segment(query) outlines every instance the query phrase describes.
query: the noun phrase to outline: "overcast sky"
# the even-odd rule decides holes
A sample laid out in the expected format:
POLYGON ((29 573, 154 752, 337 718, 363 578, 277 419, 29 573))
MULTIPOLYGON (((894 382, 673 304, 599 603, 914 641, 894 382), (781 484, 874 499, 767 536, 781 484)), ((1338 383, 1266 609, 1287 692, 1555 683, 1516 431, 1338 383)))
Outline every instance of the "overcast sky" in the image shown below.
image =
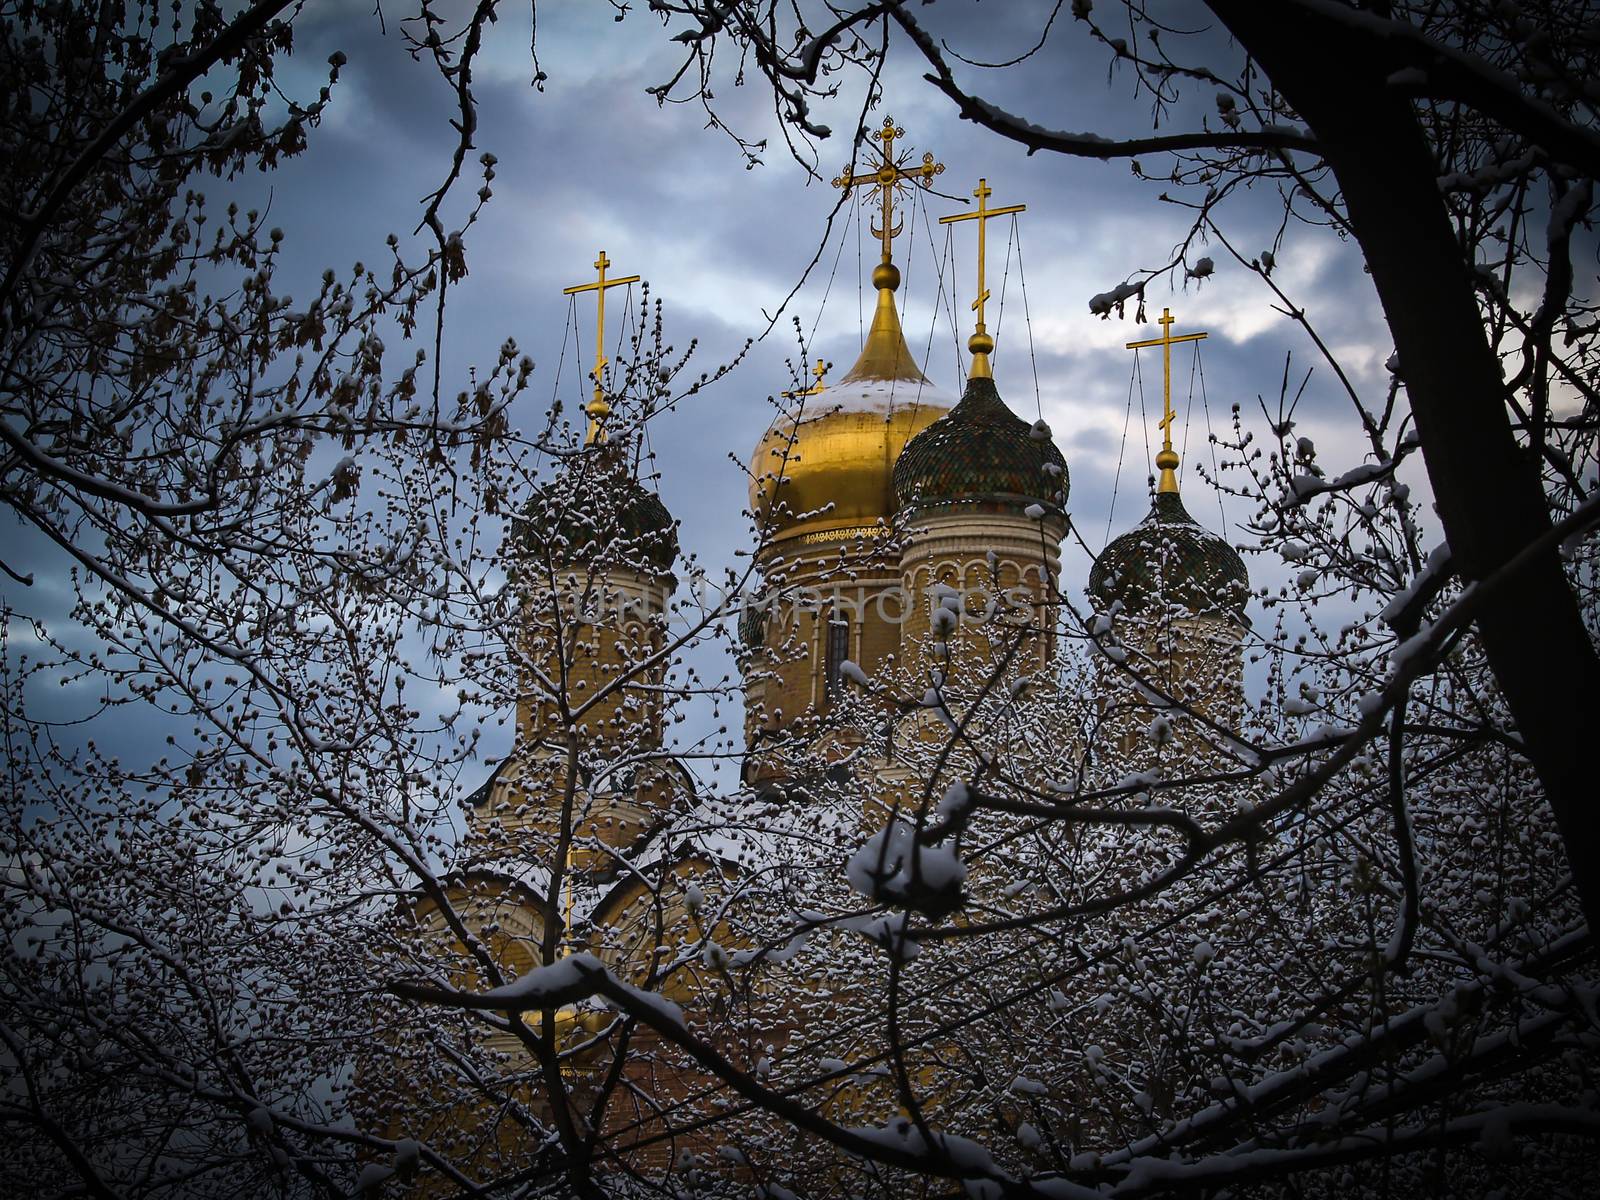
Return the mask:
MULTIPOLYGON (((538 7, 543 92, 531 88, 526 12, 513 8, 497 26, 477 76, 482 113, 477 148, 498 156, 495 196, 469 242, 470 275, 453 299, 443 368, 458 387, 468 363, 488 364, 504 337, 514 337, 540 368, 519 423, 534 428, 551 397, 569 309, 560 289, 592 278, 596 250, 606 249, 616 274, 642 274, 665 305, 670 339, 699 338, 701 370, 727 359, 747 336, 758 336, 817 251, 838 194, 828 183, 848 159, 861 81, 819 116, 839 133, 819 146, 816 180, 786 153, 760 84, 718 90, 717 110, 745 136, 772 138, 762 166, 748 171, 731 139, 707 128, 699 105, 658 105, 645 89, 671 77, 681 52, 647 13, 616 22, 600 0, 549 0, 538 7)), ((1087 301, 1141 267, 1162 264, 1188 228, 1188 211, 1160 201, 1162 187, 1134 177, 1128 165, 1035 156, 955 118, 952 105, 922 81, 916 59, 895 56, 873 124, 892 113, 917 154, 929 149, 946 167, 938 189, 963 200, 984 175, 998 204, 1027 203, 1019 228, 1030 322, 1025 322, 1016 260, 1004 278, 1008 228, 992 225, 991 289, 1007 292, 994 367, 1002 393, 1017 413, 1049 419, 1072 470, 1072 509, 1091 544, 1100 545, 1124 428, 1133 356, 1122 344, 1157 330, 1090 314, 1087 301)), ((272 215, 290 233, 291 264, 311 279, 325 266, 376 254, 384 233, 412 231, 422 197, 441 177, 451 140, 449 95, 429 68, 410 63, 395 36, 381 37, 367 0, 313 6, 297 29, 296 67, 315 76, 334 47, 351 58, 311 151, 273 176, 272 215)), ((796 349, 788 318, 738 372, 653 428, 665 500, 684 524, 684 541, 710 562, 727 561, 746 486, 728 452, 747 457, 772 414, 765 397, 790 385, 782 361, 796 349)), ((1216 274, 1202 286, 1152 287, 1149 316, 1170 304, 1182 330, 1209 330, 1201 356, 1213 426, 1223 428, 1231 402, 1275 397, 1286 349, 1311 366, 1312 346, 1273 308, 1270 292, 1215 245, 1216 274)), ((1064 18, 1036 62, 1014 71, 967 71, 998 104, 1051 127, 1137 134, 1149 130, 1149 103, 1123 78, 1107 84, 1106 53, 1064 18)), ((1277 276, 1361 384, 1381 388, 1390 345, 1358 255, 1320 231, 1290 231, 1277 276)), ((842 218, 820 264, 789 310, 809 330, 820 320, 814 351, 844 368, 854 359, 874 247, 857 248, 853 228, 833 273, 842 218)), ((937 267, 920 214, 895 251, 907 278, 906 334, 919 358, 932 335, 928 374, 946 391, 961 390, 949 320, 933 318, 937 267)), ((937 5, 971 27, 944 29, 974 59, 1009 59, 1035 42, 1047 3, 937 5)), ((1321 369, 1302 404, 1300 428, 1334 450, 1350 424, 1330 372, 1321 369)), ((1278 212, 1273 195, 1230 208, 1234 245, 1252 255, 1269 244, 1278 212)), ((1133 428, 1114 520, 1117 530, 1141 516, 1147 467, 1143 429, 1133 428)), ((970 223, 956 232, 961 341, 967 336, 975 244, 970 223)), ((961 209, 958 200, 929 195, 927 220, 942 251, 938 216, 961 209)), ((1159 411, 1159 357, 1145 356, 1145 403, 1159 411)), ((1191 351, 1179 351, 1175 399, 1189 408, 1191 351)), ((569 349, 561 390, 570 405, 585 385, 569 349)), ((1194 480, 1191 508, 1209 524, 1220 524, 1215 504, 1194 480)), ((1188 432, 1192 448, 1203 446, 1206 419, 1196 392, 1188 432)), ((592 298, 580 310, 586 358, 592 351, 592 298)))
MULTIPOLYGON (((864 81, 845 78, 840 99, 815 114, 838 132, 817 147, 815 179, 783 147, 763 85, 717 80, 716 110, 746 138, 770 138, 763 164, 752 170, 696 103, 659 105, 645 90, 675 73, 682 51, 645 11, 618 23, 603 0, 544 0, 538 7, 543 90, 532 88, 527 8, 508 5, 475 72, 481 120, 476 147, 499 158, 494 197, 468 242, 469 277, 453 292, 443 362, 446 391, 462 388, 469 364, 489 365, 508 336, 537 362, 534 383, 512 423, 534 430, 553 395, 569 314, 562 287, 592 279, 595 251, 606 249, 616 274, 642 274, 664 304, 670 341, 699 338, 698 370, 710 369, 762 330, 816 255, 839 193, 827 183, 848 160, 864 81)), ((870 126, 892 113, 918 157, 926 149, 946 166, 937 188, 898 244, 909 341, 939 388, 958 394, 962 382, 954 348, 969 332, 975 226, 956 227, 959 331, 935 312, 939 215, 957 211, 983 175, 997 205, 1023 203, 1020 268, 1005 222, 991 225, 991 329, 999 320, 996 383, 1018 415, 1047 418, 1071 469, 1070 508, 1088 543, 1102 545, 1126 427, 1113 535, 1146 511, 1147 430, 1160 408, 1159 356, 1144 356, 1144 421, 1135 387, 1131 428, 1126 426, 1133 356, 1122 344, 1158 329, 1091 315, 1087 302, 1138 268, 1163 264, 1188 228, 1189 211, 1161 201, 1162 186, 1135 177, 1127 161, 1085 162, 1025 151, 957 119, 952 105, 921 80, 920 60, 896 46, 870 126)), ((296 23, 295 53, 280 76, 290 94, 313 95, 336 48, 350 60, 306 155, 247 183, 288 238, 276 290, 310 295, 323 269, 382 259, 385 234, 412 235, 423 198, 443 176, 453 138, 451 94, 430 66, 411 62, 391 24, 385 36, 369 0, 312 3, 296 23)), ((795 351, 790 314, 818 333, 812 351, 845 369, 855 356, 875 249, 837 223, 821 261, 771 337, 736 372, 651 427, 665 502, 682 523, 682 542, 709 566, 728 565, 746 538, 744 477, 729 455, 745 460, 772 416, 767 397, 791 384, 782 362, 795 351)), ((1202 285, 1151 287, 1149 317, 1170 304, 1182 330, 1209 330, 1201 351, 1211 427, 1223 432, 1234 401, 1259 429, 1258 393, 1273 403, 1289 350, 1300 374, 1316 354, 1259 281, 1214 245, 1215 274, 1202 285)), ((961 72, 992 101, 1048 127, 1137 136, 1150 130, 1150 104, 1126 75, 1108 77, 1106 52, 1064 15, 1041 52, 1019 69, 961 72)), ((1276 276, 1366 392, 1382 390, 1390 343, 1358 253, 1323 232, 1290 227, 1276 276)), ((1009 60, 1033 44, 1051 4, 1021 1, 918 9, 973 60, 1009 60)), ((1330 371, 1320 364, 1297 414, 1297 432, 1314 435, 1331 474, 1361 461, 1348 408, 1330 371)), ((1191 350, 1176 354, 1177 440, 1188 439, 1184 497, 1195 516, 1215 531, 1224 525, 1216 498, 1187 469, 1206 452, 1207 412, 1190 388, 1191 350)), ((1265 188, 1224 211, 1231 241, 1249 256, 1270 244, 1281 209, 1265 188)), ((559 388, 569 407, 583 400, 584 374, 569 349, 559 388)), ((1088 557, 1070 545, 1064 555, 1064 585, 1081 590, 1088 557)), ((1173 114, 1166 128, 1189 128, 1213 101, 1201 88, 1192 111, 1173 114)), ((586 297, 579 313, 586 355, 592 352, 593 302, 586 297)), ((1201 27, 1203 14, 1175 4, 1175 23, 1201 27)), ((457 217, 478 185, 470 174, 459 189, 457 217)), ((388 347, 396 365, 415 352, 396 338, 388 347)), ((1270 566, 1250 558, 1256 579, 1277 578, 1270 566)), ((1229 502, 1230 523, 1249 516, 1245 505, 1229 502)))

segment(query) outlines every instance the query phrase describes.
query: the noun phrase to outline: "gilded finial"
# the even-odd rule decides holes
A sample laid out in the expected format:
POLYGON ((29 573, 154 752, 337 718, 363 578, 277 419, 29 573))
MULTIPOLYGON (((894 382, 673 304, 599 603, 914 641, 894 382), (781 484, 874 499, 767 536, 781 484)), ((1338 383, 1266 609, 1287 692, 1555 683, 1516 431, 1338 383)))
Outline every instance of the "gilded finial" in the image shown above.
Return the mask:
POLYGON ((908 182, 915 182, 926 188, 930 187, 932 179, 945 170, 944 164, 935 162, 932 152, 923 154, 920 165, 910 166, 910 151, 895 152, 895 140, 904 137, 904 129, 896 125, 892 117, 886 117, 882 128, 871 136, 881 143, 876 166, 866 172, 851 174, 848 167, 831 183, 848 193, 853 187, 868 186, 877 193, 881 207, 881 218, 870 230, 881 242, 881 262, 873 277, 874 287, 891 291, 898 287, 899 274, 891 262, 891 240, 902 231, 903 222, 895 222, 893 208, 896 191, 908 182))
POLYGON ((607 280, 606 271, 611 264, 605 252, 601 250, 594 264, 599 276, 595 282, 563 288, 563 296, 589 291, 597 292, 597 317, 595 363, 593 369, 594 388, 592 400, 584 409, 589 421, 584 445, 592 445, 606 441, 604 422, 612 410, 604 395, 602 372, 607 360, 604 351, 605 327, 605 294, 607 289, 640 281, 639 275, 607 280))
POLYGON ((985 304, 991 293, 985 285, 986 257, 986 221, 995 217, 1026 211, 1026 205, 1014 205, 991 209, 987 207, 987 198, 993 194, 984 177, 980 179, 978 187, 973 194, 979 200, 976 211, 941 217, 940 224, 949 224, 970 220, 978 221, 977 296, 970 308, 976 313, 975 330, 969 341, 969 347, 972 357, 969 378, 993 378, 989 356, 994 348, 994 340, 987 332, 985 320, 985 304))
POLYGON ((1162 337, 1127 343, 1125 348, 1134 349, 1161 346, 1163 350, 1163 415, 1158 425, 1163 434, 1163 446, 1154 459, 1159 472, 1157 493, 1178 493, 1176 473, 1180 460, 1172 446, 1171 431, 1174 415, 1171 404, 1171 346, 1177 343, 1202 340, 1209 335, 1203 332, 1173 336, 1170 328, 1176 320, 1165 307, 1159 322, 1162 327, 1162 337))
POLYGON ((824 378, 829 366, 825 360, 819 357, 812 372, 815 378, 815 383, 804 389, 782 392, 784 397, 793 399, 820 394, 826 390, 824 378))
POLYGON ((924 380, 912 359, 901 331, 893 295, 901 281, 901 273, 892 261, 892 239, 902 231, 903 223, 895 219, 894 206, 898 190, 912 184, 929 188, 934 177, 944 172, 944 165, 935 161, 932 153, 924 153, 919 164, 913 165, 911 151, 897 150, 894 143, 906 133, 887 116, 881 128, 870 136, 882 146, 871 148, 878 161, 867 171, 851 174, 848 166, 831 183, 849 193, 854 188, 867 188, 880 205, 880 215, 870 228, 873 235, 881 240, 881 258, 870 279, 877 294, 875 313, 860 358, 841 381, 846 383, 867 380, 924 380))

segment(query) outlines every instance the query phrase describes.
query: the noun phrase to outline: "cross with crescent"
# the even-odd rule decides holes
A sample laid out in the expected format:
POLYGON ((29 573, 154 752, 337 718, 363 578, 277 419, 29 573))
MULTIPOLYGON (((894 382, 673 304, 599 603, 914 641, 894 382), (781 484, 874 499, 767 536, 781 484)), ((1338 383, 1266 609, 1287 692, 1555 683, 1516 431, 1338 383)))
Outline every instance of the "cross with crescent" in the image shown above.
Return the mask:
POLYGON ((593 371, 594 387, 593 400, 584 409, 590 420, 584 445, 590 445, 606 440, 602 424, 611 411, 602 387, 602 371, 608 360, 604 352, 605 326, 605 294, 607 289, 640 281, 637 275, 607 280, 606 272, 611 263, 602 249, 593 265, 598 272, 597 281, 563 288, 563 296, 589 291, 597 292, 597 324, 595 361, 593 371))
POLYGON ((970 220, 978 221, 977 297, 970 306, 977 315, 974 334, 969 340, 969 349, 973 355, 970 377, 992 378, 988 356, 994 346, 993 340, 987 333, 985 321, 985 304, 991 293, 985 284, 986 258, 986 225, 990 218, 1024 212, 1026 205, 1013 205, 990 209, 985 205, 992 192, 984 178, 980 178, 978 187, 973 194, 978 199, 978 208, 974 211, 941 217, 940 224, 949 224, 970 220))
POLYGON ((1161 472, 1157 492, 1178 492, 1175 472, 1179 459, 1172 448, 1171 427, 1174 417, 1171 402, 1171 346, 1177 343, 1202 340, 1209 334, 1202 332, 1173 336, 1170 328, 1176 320, 1165 307, 1159 322, 1162 327, 1162 337, 1126 343, 1126 348, 1135 349, 1161 346, 1163 350, 1163 416, 1157 426, 1163 430, 1163 447, 1156 457, 1156 465, 1161 472))
POLYGON ((896 126, 892 117, 886 117, 882 128, 871 136, 882 143, 876 168, 857 174, 850 174, 848 165, 831 183, 848 193, 853 187, 868 186, 877 189, 881 198, 881 222, 871 228, 872 235, 882 240, 882 264, 891 263, 891 239, 901 232, 902 225, 894 221, 893 206, 895 189, 908 181, 915 181, 925 188, 930 187, 932 178, 945 170, 944 164, 935 162, 931 152, 923 154, 921 165, 908 167, 910 152, 894 153, 895 140, 904 136, 904 129, 896 126))

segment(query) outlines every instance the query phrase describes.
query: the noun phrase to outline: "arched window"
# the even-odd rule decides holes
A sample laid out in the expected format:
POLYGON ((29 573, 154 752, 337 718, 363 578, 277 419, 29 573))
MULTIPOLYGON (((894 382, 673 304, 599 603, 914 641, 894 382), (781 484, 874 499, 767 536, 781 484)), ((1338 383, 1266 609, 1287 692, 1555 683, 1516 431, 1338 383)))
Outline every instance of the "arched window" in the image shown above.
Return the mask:
POLYGON ((835 615, 828 622, 826 628, 825 681, 825 695, 831 702, 836 696, 842 681, 842 664, 849 658, 849 624, 835 615))

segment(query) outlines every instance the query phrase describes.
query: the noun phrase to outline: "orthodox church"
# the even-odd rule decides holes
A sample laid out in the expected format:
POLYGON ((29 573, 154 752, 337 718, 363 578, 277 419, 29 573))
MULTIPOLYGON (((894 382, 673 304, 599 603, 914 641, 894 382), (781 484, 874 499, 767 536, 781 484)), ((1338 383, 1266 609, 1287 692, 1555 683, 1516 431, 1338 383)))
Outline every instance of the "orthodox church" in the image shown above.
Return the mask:
MULTIPOLYGON (((745 698, 744 802, 756 809, 776 803, 803 823, 807 771, 872 776, 884 807, 917 787, 914 749, 948 741, 961 706, 1014 695, 1053 668, 1065 629, 1093 650, 1098 708, 1114 741, 1133 747, 1156 711, 1179 704, 1202 720, 1233 721, 1243 705, 1241 647, 1249 580, 1237 552, 1187 514, 1179 492, 1168 395, 1152 509, 1140 523, 1105 546, 1089 576, 1090 619, 1075 629, 1059 587, 1061 543, 1068 532, 1069 467, 1044 422, 1022 419, 1006 404, 993 373, 984 284, 986 224, 1022 206, 989 207, 990 188, 980 180, 974 209, 945 221, 977 221, 977 294, 967 379, 951 391, 926 377, 910 353, 896 307, 901 274, 892 257, 897 194, 929 183, 944 167, 897 151, 892 119, 876 135, 873 169, 834 182, 869 195, 882 252, 871 274, 876 305, 857 360, 839 377, 796 392, 748 458, 756 582, 737 622, 745 698)), ((461 985, 493 987, 573 952, 594 953, 619 975, 690 1007, 729 965, 756 952, 719 896, 749 864, 701 809, 693 775, 667 750, 663 713, 678 542, 674 520, 658 496, 639 481, 628 446, 609 436, 610 401, 599 356, 585 444, 523 508, 506 556, 521 593, 515 748, 472 799, 467 866, 452 878, 447 895, 420 897, 409 912, 420 940, 473 941, 461 985), (671 928, 698 930, 698 952, 685 955, 671 928)), ((606 1087, 608 1012, 563 1009, 550 1031, 533 1012, 488 1039, 508 1070, 529 1071, 529 1109, 541 1087, 529 1053, 530 1036, 569 1049, 563 1076, 578 1108, 606 1087)), ((659 1106, 695 1090, 692 1068, 639 1050, 649 1033, 640 1029, 595 1123, 661 1150, 659 1106)), ((408 1135, 458 1141, 458 1153, 504 1155, 524 1132, 507 1122, 463 1119, 447 1073, 410 1081, 402 1121, 408 1135), (420 1115, 417 1095, 437 1096, 431 1120, 420 1115)), ((855 826, 832 829, 840 862, 884 816, 862 811, 855 826)), ((570 290, 597 294, 602 347, 606 290, 634 278, 610 279, 602 252, 596 281, 570 290)), ((1158 345, 1169 365, 1174 336, 1165 313, 1158 345)), ((758 951, 777 963, 784 949, 758 951)))

